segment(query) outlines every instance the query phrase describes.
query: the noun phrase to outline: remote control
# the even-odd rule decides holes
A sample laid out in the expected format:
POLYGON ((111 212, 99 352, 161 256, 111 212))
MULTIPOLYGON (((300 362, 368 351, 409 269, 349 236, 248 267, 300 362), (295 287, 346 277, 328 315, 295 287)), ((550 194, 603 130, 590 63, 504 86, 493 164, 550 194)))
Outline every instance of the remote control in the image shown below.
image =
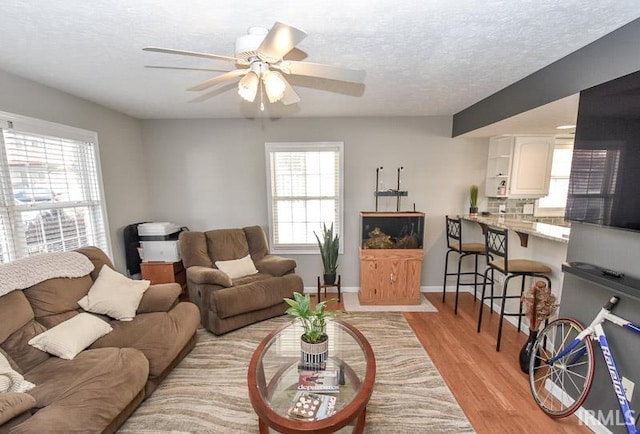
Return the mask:
POLYGON ((624 276, 624 273, 617 271, 609 269, 603 269, 602 272, 604 274, 613 277, 619 278, 624 276))

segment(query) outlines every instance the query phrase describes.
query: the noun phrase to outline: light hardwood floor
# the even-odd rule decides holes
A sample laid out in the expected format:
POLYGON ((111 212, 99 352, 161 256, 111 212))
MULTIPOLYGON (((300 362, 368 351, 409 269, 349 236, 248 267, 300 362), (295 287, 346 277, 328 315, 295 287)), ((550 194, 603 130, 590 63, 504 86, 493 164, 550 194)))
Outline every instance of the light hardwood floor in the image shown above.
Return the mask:
MULTIPOLYGON (((529 390, 528 377, 520 371, 518 363, 518 352, 526 340, 526 334, 518 334, 516 327, 504 322, 501 352, 495 352, 498 314, 489 315, 488 306, 484 313, 482 333, 476 332, 479 302, 474 302, 473 294, 461 293, 458 314, 453 315, 453 293, 447 295, 447 301, 443 306, 441 293, 426 293, 427 298, 438 309, 438 313, 404 312, 405 317, 459 403, 477 433, 592 433, 587 427, 580 424, 575 416, 557 420, 547 417, 535 404, 529 390)), ((341 303, 330 305, 334 309, 344 309, 341 303)))

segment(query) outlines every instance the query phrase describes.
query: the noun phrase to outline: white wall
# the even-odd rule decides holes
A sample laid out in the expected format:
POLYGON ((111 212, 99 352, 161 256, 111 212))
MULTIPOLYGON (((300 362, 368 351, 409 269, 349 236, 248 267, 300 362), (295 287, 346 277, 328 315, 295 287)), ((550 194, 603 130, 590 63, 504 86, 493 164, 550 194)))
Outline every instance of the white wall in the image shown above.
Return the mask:
MULTIPOLYGON (((444 228, 444 214, 468 212, 468 188, 470 184, 483 184, 489 140, 473 139, 451 139, 451 117, 404 118, 326 118, 308 119, 150 120, 142 121, 143 140, 152 213, 151 218, 158 221, 173 221, 194 230, 205 230, 259 224, 268 230, 264 142, 311 141, 343 141, 345 145, 345 225, 344 254, 340 259, 338 272, 343 275, 343 286, 354 287, 359 285, 358 235, 360 211, 374 211, 375 167, 384 166, 383 179, 386 188, 395 186, 397 167, 404 166, 402 188, 409 191, 409 198, 403 198, 403 210, 412 209, 414 201, 417 210, 427 213, 425 232, 425 262, 423 268, 422 286, 441 286, 445 251, 444 228)), ((319 255, 297 255, 298 271, 307 286, 314 286, 316 278, 322 271, 319 255)), ((395 210, 395 199, 381 199, 380 210, 395 210)))
POLYGON ((49 87, 19 77, 0 70, 0 111, 8 112, 94 131, 98 133, 99 146, 110 233, 115 266, 119 271, 126 272, 122 234, 122 228, 128 224, 148 219, 149 202, 143 168, 145 161, 142 150, 140 122, 136 119, 49 87))
MULTIPOLYGON (((623 272, 626 277, 619 282, 632 288, 637 287, 640 276, 638 265, 640 257, 640 233, 613 228, 573 222, 567 256, 569 262, 583 262, 623 272)), ((613 313, 640 325, 640 292, 636 290, 635 296, 614 291, 610 287, 580 278, 567 273, 564 280, 563 299, 560 309, 560 316, 577 318, 582 324, 588 324, 612 295, 621 298, 613 313)), ((637 368, 640 355, 639 337, 624 329, 605 323, 603 327, 620 374, 636 384, 630 403, 631 409, 638 409, 640 405, 640 395, 637 390, 640 379, 640 373, 637 368)), ((617 420, 607 419, 607 427, 612 433, 626 433, 624 425, 614 421, 622 421, 622 416, 618 412, 618 402, 613 392, 606 365, 599 350, 595 350, 596 371, 591 391, 582 407, 588 410, 597 411, 604 415, 617 413, 617 420)))

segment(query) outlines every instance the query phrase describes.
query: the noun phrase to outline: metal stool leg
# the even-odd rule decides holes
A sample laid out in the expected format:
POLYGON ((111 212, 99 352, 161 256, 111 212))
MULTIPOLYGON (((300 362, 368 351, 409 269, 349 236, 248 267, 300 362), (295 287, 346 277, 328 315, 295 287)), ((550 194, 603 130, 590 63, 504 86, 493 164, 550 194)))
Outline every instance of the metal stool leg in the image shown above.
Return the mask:
POLYGON ((459 256, 458 261, 457 275, 456 284, 455 303, 454 312, 457 316, 458 303, 459 291, 460 281, 461 271, 461 267, 462 261, 464 257, 468 256, 468 254, 463 254, 459 256))
POLYGON ((450 249, 446 252, 445 259, 445 266, 444 270, 443 289, 442 300, 443 304, 445 302, 446 292, 446 285, 448 273, 447 275, 448 268, 449 256, 449 254, 454 251, 450 249))
POLYGON ((495 271, 492 267, 491 272, 491 294, 490 311, 491 315, 493 313, 493 309, 494 289, 495 276, 494 271, 495 271))
POLYGON ((502 329, 505 311, 506 299, 508 287, 508 283, 512 276, 510 275, 505 278, 502 297, 502 301, 500 315, 498 331, 497 342, 496 347, 496 351, 500 352, 501 337, 502 333, 502 329))
POLYGON ((518 333, 520 333, 523 314, 522 309, 522 297, 525 287, 525 285, 526 275, 522 275, 521 289, 520 294, 519 306, 518 327, 518 333))
POLYGON ((478 255, 479 257, 478 253, 474 254, 475 263, 474 270, 474 302, 475 304, 477 298, 477 294, 478 280, 477 282, 478 274, 478 255))
POLYGON ((485 271, 484 276, 483 286, 481 294, 480 305, 478 321, 477 330, 478 334, 481 330, 481 326, 483 314, 484 301, 485 297, 486 290, 486 286, 488 275, 490 269, 493 270, 489 267, 487 267, 485 271))

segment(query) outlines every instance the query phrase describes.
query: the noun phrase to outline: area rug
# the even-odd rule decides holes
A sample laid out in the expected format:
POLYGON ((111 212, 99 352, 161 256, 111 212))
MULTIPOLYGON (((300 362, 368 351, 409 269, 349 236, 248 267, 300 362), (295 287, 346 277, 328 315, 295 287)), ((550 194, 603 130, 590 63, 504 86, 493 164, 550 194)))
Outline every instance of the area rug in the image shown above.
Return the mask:
POLYGON ((354 292, 347 292, 342 294, 343 298, 344 307, 347 312, 438 312, 437 308, 427 300, 425 296, 421 293, 421 304, 417 305, 362 305, 359 303, 358 294, 354 292))
MULTIPOLYGON (((202 328, 198 332, 198 340, 195 348, 170 374, 155 391, 133 414, 120 429, 121 433, 258 433, 257 418, 249 402, 246 379, 248 362, 258 344, 271 330, 289 320, 287 317, 279 317, 217 337, 202 328)), ((365 433, 471 433, 473 429, 458 404, 401 313, 393 312, 377 313, 344 313, 340 317, 357 327, 368 339, 376 355, 377 371, 375 388, 367 408, 365 433)))

